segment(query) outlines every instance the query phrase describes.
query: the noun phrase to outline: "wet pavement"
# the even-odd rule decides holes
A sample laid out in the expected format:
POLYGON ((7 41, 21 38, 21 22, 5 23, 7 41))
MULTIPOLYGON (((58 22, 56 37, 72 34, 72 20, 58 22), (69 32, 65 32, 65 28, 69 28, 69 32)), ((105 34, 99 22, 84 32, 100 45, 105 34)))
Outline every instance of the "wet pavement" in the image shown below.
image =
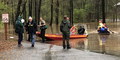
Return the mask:
POLYGON ((21 47, 16 46, 12 47, 13 48, 9 51, 3 52, 5 53, 0 53, 1 57, 0 55, 0 60, 119 60, 120 58, 120 57, 108 55, 96 53, 90 52, 86 50, 82 51, 84 50, 73 49, 75 48, 69 49, 71 50, 64 49, 60 46, 54 45, 43 43, 36 42, 35 47, 31 47, 31 43, 29 42, 24 41, 23 43, 22 41, 23 46, 21 47))

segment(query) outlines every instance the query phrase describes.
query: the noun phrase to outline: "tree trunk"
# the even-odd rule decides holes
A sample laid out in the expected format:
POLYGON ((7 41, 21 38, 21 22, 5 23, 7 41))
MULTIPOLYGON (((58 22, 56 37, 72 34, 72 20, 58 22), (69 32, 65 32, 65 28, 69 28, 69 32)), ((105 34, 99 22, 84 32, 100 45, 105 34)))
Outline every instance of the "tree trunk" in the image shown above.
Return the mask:
POLYGON ((72 27, 73 25, 73 0, 71 2, 71 16, 72 14, 71 18, 72 22, 72 27))
POLYGON ((72 21, 71 16, 72 18, 71 7, 71 2, 73 1, 70 0, 70 9, 69 10, 70 16, 69 21, 70 19, 70 25, 72 21))
MULTIPOLYGON (((13 7, 14 9, 13 4, 14 4, 13 0, 12 1, 12 21, 13 29, 15 28, 15 23, 14 16, 13 7)), ((13 35, 14 35, 14 31, 13 31, 13 35)))
MULTIPOLYGON (((25 0, 25 1, 23 5, 23 18, 25 21, 24 23, 26 23, 26 6, 27 1, 25 0)), ((24 33, 24 40, 27 40, 27 35, 28 34, 24 33)))
POLYGON ((103 23, 107 23, 105 21, 105 4, 104 0, 102 0, 102 13, 103 23))
POLYGON ((55 12, 56 10, 56 32, 58 33, 59 32, 58 27, 58 22, 59 18, 58 20, 59 16, 59 0, 57 0, 57 5, 56 3, 57 6, 55 12))
POLYGON ((51 0, 51 18, 50 25, 52 34, 53 33, 53 29, 52 25, 53 19, 53 0, 51 0))
POLYGON ((41 11, 40 13, 41 9, 41 4, 42 0, 39 0, 39 4, 38 11, 38 25, 40 21, 39 18, 40 20, 40 15, 41 11))
POLYGON ((73 26, 73 0, 70 0, 70 22, 73 26))
MULTIPOLYGON (((117 21, 117 5, 116 7, 116 23, 117 21)), ((116 0, 116 3, 118 3, 118 0, 116 0)))
POLYGON ((16 21, 18 17, 21 12, 20 11, 20 6, 22 2, 22 0, 19 0, 18 2, 17 11, 16 15, 15 20, 16 21))
POLYGON ((113 22, 115 22, 115 15, 113 13, 113 22))
POLYGON ((29 16, 32 16, 32 0, 29 0, 29 16))
POLYGON ((35 0, 35 21, 37 24, 37 1, 35 0))
POLYGON ((97 7, 96 5, 97 10, 96 8, 97 12, 97 22, 99 22, 99 2, 101 1, 97 0, 96 3, 97 7))

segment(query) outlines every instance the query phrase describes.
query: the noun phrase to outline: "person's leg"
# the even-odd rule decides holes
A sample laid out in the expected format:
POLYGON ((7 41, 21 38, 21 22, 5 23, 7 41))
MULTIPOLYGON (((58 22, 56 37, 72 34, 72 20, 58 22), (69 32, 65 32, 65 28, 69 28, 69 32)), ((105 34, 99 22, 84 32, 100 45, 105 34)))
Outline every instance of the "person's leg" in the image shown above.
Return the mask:
POLYGON ((35 41, 35 35, 36 34, 32 33, 32 40, 31 38, 32 42, 32 47, 34 47, 35 41))
POLYGON ((68 32, 66 35, 67 43, 67 49, 71 49, 71 44, 70 46, 69 40, 70 36, 68 32))
POLYGON ((29 33, 28 40, 29 42, 30 40, 30 35, 29 33))
POLYGON ((21 41, 21 37, 19 32, 18 37, 18 45, 21 44, 20 39, 21 41))
POLYGON ((64 50, 66 46, 65 43, 65 34, 63 32, 63 48, 64 50))
POLYGON ((44 38, 45 40, 45 30, 41 30, 41 34, 43 44, 45 42, 44 38))
POLYGON ((22 34, 20 32, 19 35, 18 46, 21 47, 22 46, 21 42, 22 40, 22 34))
POLYGON ((44 44, 45 40, 45 30, 41 31, 43 32, 42 41, 44 44))
POLYGON ((32 33, 29 33, 29 38, 32 42, 32 33))
POLYGON ((43 42, 43 30, 41 30, 41 36, 43 42))
POLYGON ((21 45, 22 37, 22 33, 20 33, 20 38, 19 42, 21 45))
POLYGON ((23 41, 23 34, 21 34, 21 41, 23 41))

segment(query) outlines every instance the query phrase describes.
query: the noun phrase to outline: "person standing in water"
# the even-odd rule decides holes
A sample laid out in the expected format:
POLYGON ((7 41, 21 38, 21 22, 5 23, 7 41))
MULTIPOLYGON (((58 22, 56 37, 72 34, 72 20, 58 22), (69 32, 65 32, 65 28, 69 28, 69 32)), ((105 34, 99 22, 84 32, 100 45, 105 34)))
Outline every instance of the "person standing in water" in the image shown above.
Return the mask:
POLYGON ((67 20, 67 16, 65 15, 63 20, 62 21, 60 25, 60 31, 62 32, 63 36, 63 49, 65 49, 66 48, 65 41, 67 38, 67 49, 71 49, 71 46, 69 42, 70 34, 70 30, 71 26, 69 20, 67 20))

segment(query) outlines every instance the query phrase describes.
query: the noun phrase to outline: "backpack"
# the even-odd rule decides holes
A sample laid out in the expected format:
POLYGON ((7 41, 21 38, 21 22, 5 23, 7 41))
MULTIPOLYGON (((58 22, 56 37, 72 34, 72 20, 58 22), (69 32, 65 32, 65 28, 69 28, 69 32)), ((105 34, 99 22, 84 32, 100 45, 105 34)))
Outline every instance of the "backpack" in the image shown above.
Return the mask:
POLYGON ((15 33, 20 33, 21 31, 21 30, 17 25, 16 23, 15 26, 15 33))
POLYGON ((20 30, 17 26, 15 29, 15 33, 20 33, 21 32, 21 28, 20 30))

